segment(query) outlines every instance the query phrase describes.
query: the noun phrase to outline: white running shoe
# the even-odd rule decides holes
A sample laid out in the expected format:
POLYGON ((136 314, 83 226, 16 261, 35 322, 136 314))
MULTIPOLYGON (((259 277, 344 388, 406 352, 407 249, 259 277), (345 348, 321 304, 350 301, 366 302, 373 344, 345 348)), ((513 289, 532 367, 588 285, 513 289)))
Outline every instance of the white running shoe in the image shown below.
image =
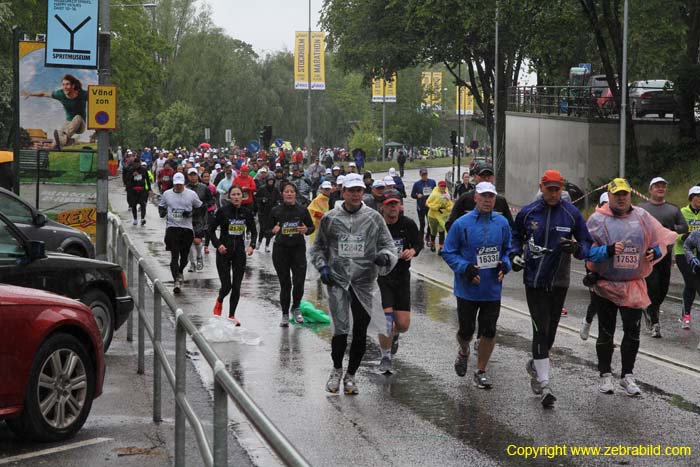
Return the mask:
POLYGON ((328 380, 326 384, 326 391, 332 393, 338 393, 343 373, 342 367, 337 369, 335 367, 331 372, 328 380))
POLYGON ((355 380, 355 376, 347 373, 346 374, 343 379, 344 393, 347 395, 355 395, 359 393, 355 380))
POLYGON ((625 389, 625 393, 629 396, 636 396, 641 395, 641 391, 637 384, 633 375, 631 374, 626 374, 620 381, 620 385, 625 389))
POLYGON ((588 323, 584 318, 581 324, 580 333, 580 338, 585 341, 589 338, 590 329, 591 327, 591 323, 588 323))
POLYGON ((606 394, 614 394, 614 390, 613 377, 611 373, 606 373, 601 376, 600 375, 599 390, 600 392, 606 394))
POLYGON ((381 357, 381 361, 379 365, 379 372, 383 374, 389 375, 392 374, 392 361, 391 357, 387 356, 381 357))
POLYGON ((542 394, 542 386, 538 379, 537 371, 534 365, 534 360, 530 359, 526 364, 526 370, 530 378, 530 384, 532 392, 537 395, 542 394))

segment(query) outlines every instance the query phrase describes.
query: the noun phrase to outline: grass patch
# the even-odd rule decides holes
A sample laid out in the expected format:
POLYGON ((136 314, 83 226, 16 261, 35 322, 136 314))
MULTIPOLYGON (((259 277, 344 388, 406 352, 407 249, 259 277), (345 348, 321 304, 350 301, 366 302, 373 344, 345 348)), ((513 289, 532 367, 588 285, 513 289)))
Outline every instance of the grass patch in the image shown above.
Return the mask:
MULTIPOLYGON (((67 184, 89 184, 96 183, 97 157, 96 153, 92 154, 92 164, 90 173, 81 172, 81 154, 76 152, 65 152, 51 151, 49 154, 49 162, 48 171, 42 173, 40 177, 42 182, 60 183, 67 184)), ((35 181, 35 177, 28 172, 23 174, 20 180, 22 182, 31 182, 35 181)), ((64 148, 67 149, 80 150, 89 145, 78 145, 64 148)), ((91 149, 96 149, 96 146, 90 145, 91 149)))

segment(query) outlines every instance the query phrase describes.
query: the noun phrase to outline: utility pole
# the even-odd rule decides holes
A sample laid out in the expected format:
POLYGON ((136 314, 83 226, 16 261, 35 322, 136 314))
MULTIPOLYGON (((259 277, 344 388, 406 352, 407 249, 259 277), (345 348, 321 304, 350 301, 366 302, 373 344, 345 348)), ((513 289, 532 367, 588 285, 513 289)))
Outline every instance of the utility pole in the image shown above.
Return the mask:
MULTIPOLYGON (((102 260, 107 260, 107 244, 108 222, 107 218, 108 198, 108 172, 107 167, 109 151, 109 130, 96 130, 98 147, 97 170, 96 217, 96 258, 102 260)), ((100 27, 98 47, 99 52, 98 84, 103 85, 110 85, 110 0, 100 0, 99 5, 100 27)))
POLYGON ((498 166, 498 85, 499 63, 499 15, 498 2, 496 5, 495 30, 495 51, 494 74, 494 98, 493 119, 494 123, 493 128, 493 141, 492 148, 493 152, 492 156, 496 186, 498 189, 499 174, 500 172, 498 166))
POLYGON ((382 81, 382 161, 386 160, 385 159, 385 148, 386 140, 385 136, 386 118, 386 79, 383 78, 382 81))
POLYGON ((308 60, 312 58, 311 27, 311 0, 308 1, 308 34, 307 49, 308 51, 306 63, 308 80, 307 113, 307 133, 306 144, 309 155, 311 154, 311 98, 312 94, 311 89, 311 64, 313 60, 308 60))
POLYGON ((628 23, 628 0, 624 0, 623 41, 622 75, 620 83, 621 96, 620 117, 619 167, 619 176, 624 179, 625 176, 626 137, 626 126, 627 116, 626 112, 627 104, 627 49, 628 23))

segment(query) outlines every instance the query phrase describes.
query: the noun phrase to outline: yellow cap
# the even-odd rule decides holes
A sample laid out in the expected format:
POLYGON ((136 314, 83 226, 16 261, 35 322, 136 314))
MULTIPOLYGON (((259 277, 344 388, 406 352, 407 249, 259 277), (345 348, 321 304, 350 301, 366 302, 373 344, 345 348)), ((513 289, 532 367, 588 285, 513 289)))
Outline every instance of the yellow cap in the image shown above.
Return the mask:
POLYGON ((608 185, 608 192, 612 194, 622 191, 631 192, 631 188, 627 180, 623 178, 614 178, 608 185))

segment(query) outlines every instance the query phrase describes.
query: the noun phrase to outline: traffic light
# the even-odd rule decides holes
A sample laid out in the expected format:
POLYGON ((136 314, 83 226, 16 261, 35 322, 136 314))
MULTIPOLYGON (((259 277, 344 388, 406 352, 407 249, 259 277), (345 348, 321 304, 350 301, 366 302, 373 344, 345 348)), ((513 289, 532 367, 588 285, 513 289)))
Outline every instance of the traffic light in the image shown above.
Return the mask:
POLYGON ((450 141, 453 147, 457 145, 457 132, 453 130, 452 129, 450 136, 450 141))
POLYGON ((260 134, 261 146, 266 150, 268 150, 272 140, 272 126, 270 125, 265 125, 261 131, 260 134))

